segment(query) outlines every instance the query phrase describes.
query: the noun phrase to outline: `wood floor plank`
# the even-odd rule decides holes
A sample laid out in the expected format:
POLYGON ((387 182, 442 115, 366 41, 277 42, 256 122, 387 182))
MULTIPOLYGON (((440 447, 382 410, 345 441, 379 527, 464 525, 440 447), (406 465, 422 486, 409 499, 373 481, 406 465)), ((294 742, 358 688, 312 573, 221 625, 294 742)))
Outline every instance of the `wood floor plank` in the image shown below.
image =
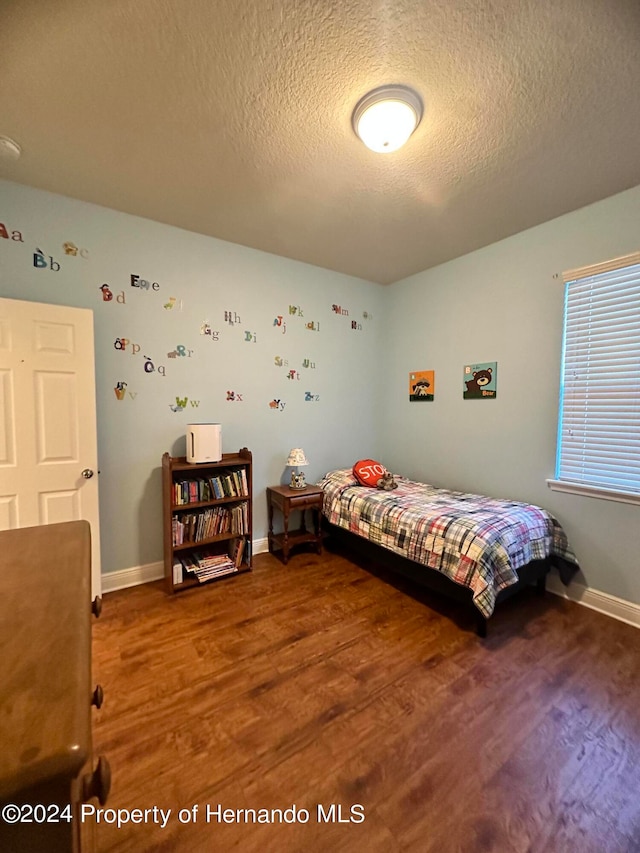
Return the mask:
POLYGON ((640 631, 553 596, 541 598, 526 591, 497 610, 486 641, 475 636, 472 615, 409 584, 339 552, 294 555, 286 567, 272 555, 258 555, 254 571, 169 598, 158 583, 105 595, 103 615, 94 626, 94 674, 105 688, 105 705, 95 713, 95 748, 111 760, 113 783, 108 808, 171 808, 167 827, 97 825, 98 851, 288 851, 494 851, 498 853, 630 853, 640 851, 640 631), (218 803, 230 809, 308 809, 308 823, 206 822, 201 814, 218 803), (198 805, 199 820, 181 824, 177 812, 198 805), (363 805, 365 818, 360 824, 346 819, 354 803, 363 805), (339 804, 344 822, 318 820, 318 805, 336 818, 339 804))

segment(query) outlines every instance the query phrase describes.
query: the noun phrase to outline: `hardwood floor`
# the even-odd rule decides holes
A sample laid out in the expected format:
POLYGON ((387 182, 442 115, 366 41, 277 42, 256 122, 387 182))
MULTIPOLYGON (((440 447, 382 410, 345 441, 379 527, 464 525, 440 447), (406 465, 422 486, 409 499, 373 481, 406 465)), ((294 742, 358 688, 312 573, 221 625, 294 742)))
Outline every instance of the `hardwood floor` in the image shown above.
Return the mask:
POLYGON ((375 575, 339 552, 318 555, 299 552, 285 565, 269 554, 257 556, 253 572, 168 598, 160 582, 106 595, 102 617, 94 624, 94 674, 105 690, 105 704, 95 715, 95 749, 110 759, 113 777, 107 809, 172 809, 165 828, 153 823, 97 826, 98 851, 365 851, 587 853, 640 851, 640 631, 552 595, 541 598, 527 591, 502 605, 491 621, 488 640, 475 637, 473 615, 375 568, 375 575), (307 809, 308 823, 226 823, 205 811, 222 809, 307 809), (343 821, 364 811, 364 822, 318 822, 318 803, 329 817, 331 804, 340 804, 343 821))

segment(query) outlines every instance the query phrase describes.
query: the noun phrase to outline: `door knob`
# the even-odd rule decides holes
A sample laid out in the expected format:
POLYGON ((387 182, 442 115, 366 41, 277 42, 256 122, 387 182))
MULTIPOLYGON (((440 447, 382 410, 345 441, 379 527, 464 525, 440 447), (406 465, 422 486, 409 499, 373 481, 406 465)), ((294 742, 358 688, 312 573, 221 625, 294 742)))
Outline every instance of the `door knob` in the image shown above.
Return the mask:
POLYGON ((91 469, 85 468, 81 473, 82 477, 86 479, 90 479, 94 475, 94 471, 91 469))

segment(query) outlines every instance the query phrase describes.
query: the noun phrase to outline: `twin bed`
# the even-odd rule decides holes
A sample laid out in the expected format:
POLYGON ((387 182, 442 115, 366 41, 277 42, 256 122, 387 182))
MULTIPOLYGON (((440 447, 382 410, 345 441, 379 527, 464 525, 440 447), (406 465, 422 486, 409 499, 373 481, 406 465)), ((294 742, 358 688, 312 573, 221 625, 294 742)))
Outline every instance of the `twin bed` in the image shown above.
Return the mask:
POLYGON ((535 582, 540 591, 544 591, 546 576, 552 565, 557 568, 563 582, 567 585, 578 567, 576 558, 558 521, 544 509, 529 504, 440 489, 402 477, 395 477, 398 487, 390 492, 360 485, 350 469, 339 469, 326 474, 318 484, 323 490, 323 513, 328 523, 336 529, 347 531, 403 558, 401 571, 426 586, 472 602, 476 609, 478 634, 486 636, 487 621, 491 616, 497 603, 524 585, 535 582))

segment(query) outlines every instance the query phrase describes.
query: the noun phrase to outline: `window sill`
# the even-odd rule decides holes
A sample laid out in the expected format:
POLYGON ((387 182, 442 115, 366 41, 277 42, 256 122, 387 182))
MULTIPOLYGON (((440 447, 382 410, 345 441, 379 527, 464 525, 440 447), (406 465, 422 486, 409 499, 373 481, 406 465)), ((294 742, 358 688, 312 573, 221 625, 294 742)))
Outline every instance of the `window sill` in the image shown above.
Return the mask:
POLYGON ((640 494, 621 491, 566 481, 551 479, 547 479, 546 481, 549 488, 555 491, 579 495, 632 504, 640 505, 640 494))

